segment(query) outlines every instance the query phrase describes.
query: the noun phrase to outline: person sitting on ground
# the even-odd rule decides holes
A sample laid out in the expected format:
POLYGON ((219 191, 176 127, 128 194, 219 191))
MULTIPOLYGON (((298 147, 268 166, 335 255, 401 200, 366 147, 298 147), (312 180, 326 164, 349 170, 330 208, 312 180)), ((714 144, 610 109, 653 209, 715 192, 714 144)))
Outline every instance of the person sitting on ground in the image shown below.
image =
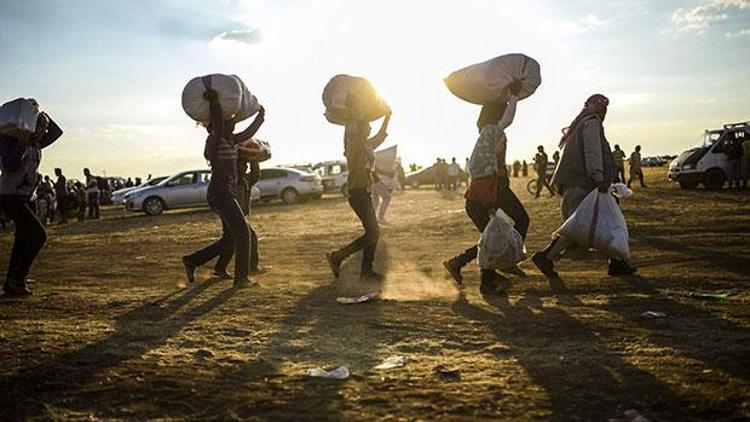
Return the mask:
MULTIPOLYGON (((563 222, 569 218, 587 195, 596 188, 601 192, 610 192, 612 183, 617 179, 617 171, 609 144, 606 139, 602 123, 606 115, 609 100, 601 94, 594 94, 587 100, 582 111, 564 131, 560 143, 562 154, 558 165, 553 175, 552 182, 562 194, 561 207, 563 222)), ((565 250, 576 244, 564 236, 557 236, 541 251, 534 254, 532 260, 542 273, 551 278, 559 278, 558 274, 554 269, 553 261, 559 258, 565 250)), ((610 259, 609 274, 615 276, 629 275, 636 272, 636 268, 632 267, 622 258, 610 259)))
POLYGON ((42 156, 42 150, 56 141, 63 133, 59 126, 43 111, 38 116, 34 133, 21 132, 18 136, 0 135, 0 208, 7 217, 14 222, 16 230, 3 289, 5 295, 18 296, 26 296, 32 294, 27 285, 27 277, 34 261, 47 239, 46 231, 36 215, 32 201, 39 181, 38 170, 42 156))

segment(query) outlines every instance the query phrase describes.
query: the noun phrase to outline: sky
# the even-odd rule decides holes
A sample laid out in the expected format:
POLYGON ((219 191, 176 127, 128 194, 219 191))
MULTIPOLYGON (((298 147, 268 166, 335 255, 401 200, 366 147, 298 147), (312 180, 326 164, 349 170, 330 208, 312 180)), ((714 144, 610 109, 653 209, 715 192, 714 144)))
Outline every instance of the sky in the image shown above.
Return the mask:
POLYGON ((238 74, 267 109, 266 121, 257 136, 271 143, 274 157, 268 164, 304 163, 343 158, 343 129, 324 120, 321 93, 330 77, 342 73, 367 77, 394 110, 386 146, 397 145, 404 163, 430 164, 437 157, 465 159, 474 145, 479 107, 454 97, 441 80, 454 70, 507 53, 526 53, 541 64, 542 84, 534 95, 520 102, 514 124, 507 130, 510 158, 531 159, 538 144, 553 152, 561 133, 590 94, 600 92, 611 98, 605 125, 608 140, 629 152, 639 143, 645 155, 676 154, 697 143, 704 129, 750 119, 750 0, 534 0, 514 1, 468 0, 161 0, 1 0, 0 5, 0 101, 33 96, 66 133, 44 152, 43 173, 61 166, 69 177, 76 177, 84 166, 99 174, 128 176, 165 175, 188 169, 208 167, 201 154, 206 133, 185 115, 180 102, 182 89, 189 79, 209 73, 238 74))

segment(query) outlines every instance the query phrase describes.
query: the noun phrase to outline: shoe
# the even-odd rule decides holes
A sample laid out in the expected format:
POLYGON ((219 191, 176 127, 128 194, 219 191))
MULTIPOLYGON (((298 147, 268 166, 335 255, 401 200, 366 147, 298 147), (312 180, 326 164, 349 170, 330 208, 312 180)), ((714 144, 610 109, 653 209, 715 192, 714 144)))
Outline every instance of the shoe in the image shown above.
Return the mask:
POLYGON ((240 288, 248 286, 251 287, 256 287, 260 284, 246 277, 245 278, 239 279, 235 279, 233 285, 234 288, 240 288))
POLYGON ((265 267, 255 267, 257 268, 252 268, 250 271, 250 275, 259 275, 268 272, 268 269, 265 267))
POLYGON ((631 266, 622 260, 611 259, 609 265, 608 274, 611 276, 626 276, 634 274, 637 272, 637 268, 631 266))
POLYGON ((16 282, 11 280, 7 280, 4 284, 3 291, 6 295, 11 296, 19 296, 19 297, 32 295, 32 293, 27 287, 25 281, 16 282))
POLYGON ((326 258, 329 265, 333 274, 337 278, 339 277, 340 269, 341 262, 337 260, 334 256, 335 252, 331 252, 326 254, 326 258))
POLYGON ((187 281, 190 283, 194 283, 195 281, 195 271, 196 267, 189 263, 187 256, 183 256, 182 259, 183 264, 185 269, 187 281))
POLYGON ((385 280, 385 276, 372 270, 364 270, 366 271, 362 271, 359 278, 368 281, 373 281, 377 282, 385 280))
POLYGON ((532 257, 532 261, 543 274, 548 277, 555 279, 559 278, 559 274, 554 270, 554 263, 541 252, 536 252, 532 257))
POLYGON ((213 275, 218 278, 224 280, 232 279, 232 275, 225 270, 213 270, 213 275))
POLYGON ((459 288, 461 288, 463 284, 463 279, 461 273, 461 267, 458 263, 455 258, 449 260, 443 261, 443 266, 449 273, 459 288))
POLYGON ((501 270, 502 272, 515 275, 519 277, 527 277, 527 274, 521 269, 517 266, 507 269, 501 270))

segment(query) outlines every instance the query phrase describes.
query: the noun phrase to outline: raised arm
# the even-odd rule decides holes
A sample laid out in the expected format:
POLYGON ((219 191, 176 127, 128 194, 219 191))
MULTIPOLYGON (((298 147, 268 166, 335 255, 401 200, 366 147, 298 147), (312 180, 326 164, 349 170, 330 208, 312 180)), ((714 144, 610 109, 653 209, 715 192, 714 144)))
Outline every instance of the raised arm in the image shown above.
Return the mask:
POLYGON ((209 100, 210 121, 208 130, 209 134, 206 140, 206 143, 204 151, 204 157, 211 162, 217 155, 217 151, 224 129, 224 123, 222 111, 220 103, 218 101, 218 95, 215 90, 209 89, 203 96, 209 100))
POLYGON ((232 143, 237 144, 245 141, 252 138, 256 134, 260 127, 264 123, 265 113, 265 109, 261 106, 255 119, 246 129, 239 133, 232 135, 231 139, 232 143))
POLYGON ((391 116, 390 110, 385 116, 381 127, 377 134, 367 140, 373 150, 378 148, 385 140, 387 136, 387 130, 391 116))
POLYGON ((516 111, 518 99, 516 95, 511 94, 507 106, 503 115, 497 124, 500 129, 503 130, 510 126, 514 119, 516 111))

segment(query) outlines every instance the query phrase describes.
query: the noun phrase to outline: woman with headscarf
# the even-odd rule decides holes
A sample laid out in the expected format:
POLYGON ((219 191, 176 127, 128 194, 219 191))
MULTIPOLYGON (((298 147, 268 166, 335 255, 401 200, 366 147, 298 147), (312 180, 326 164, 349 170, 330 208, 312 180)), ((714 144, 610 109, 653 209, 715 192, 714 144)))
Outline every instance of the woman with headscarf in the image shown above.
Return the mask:
MULTIPOLYGON (((563 222, 569 218, 588 194, 595 189, 605 193, 610 192, 612 183, 618 179, 617 167, 609 144, 604 134, 603 123, 609 103, 608 98, 600 94, 595 94, 588 98, 582 110, 567 128, 563 129, 563 135, 560 141, 561 156, 552 178, 552 183, 562 195, 561 206, 563 222)), ((565 250, 576 244, 563 236, 557 236, 541 251, 534 254, 532 260, 542 273, 552 278, 558 278, 553 261, 559 258, 565 250)), ((609 274, 615 276, 635 274, 636 269, 621 259, 610 259, 609 274)))
MULTIPOLYGON (((514 82, 510 87, 510 95, 508 103, 502 102, 488 103, 483 105, 477 124, 480 135, 474 147, 469 163, 469 170, 471 181, 465 194, 467 214, 479 231, 483 232, 495 210, 499 208, 514 220, 516 229, 525 240, 530 219, 523 206, 510 188, 506 162, 507 138, 504 131, 513 121, 521 85, 521 82, 514 82)), ((478 249, 476 244, 462 253, 444 262, 444 266, 459 286, 464 281, 460 270, 477 257, 478 249)), ((496 273, 490 269, 481 269, 480 278, 482 288, 490 288, 494 285, 496 273)), ((521 276, 525 275, 521 268, 516 267, 505 272, 521 276)))

